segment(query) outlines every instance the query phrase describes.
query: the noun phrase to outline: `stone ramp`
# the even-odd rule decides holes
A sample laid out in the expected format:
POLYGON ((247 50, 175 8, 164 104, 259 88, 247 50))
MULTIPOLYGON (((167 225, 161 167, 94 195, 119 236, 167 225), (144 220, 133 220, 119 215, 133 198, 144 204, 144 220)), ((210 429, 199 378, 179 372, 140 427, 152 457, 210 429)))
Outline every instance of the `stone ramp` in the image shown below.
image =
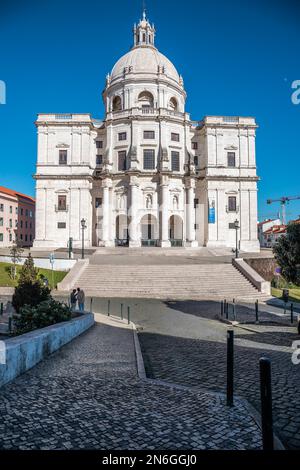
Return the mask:
POLYGON ((90 296, 111 298, 115 297, 134 298, 173 299, 214 299, 218 298, 252 300, 258 299, 263 300, 266 296, 262 295, 235 267, 228 263, 196 264, 163 264, 157 265, 125 264, 94 264, 90 262, 77 280, 77 285, 84 289, 85 293, 90 296))
POLYGON ((101 322, 48 358, 30 371, 0 389, 0 450, 59 450, 64 449, 136 450, 233 449, 261 449, 261 431, 243 401, 237 399, 234 408, 228 408, 222 395, 195 389, 182 388, 140 379, 137 374, 132 326, 127 327, 119 321, 99 315, 95 318, 101 322))

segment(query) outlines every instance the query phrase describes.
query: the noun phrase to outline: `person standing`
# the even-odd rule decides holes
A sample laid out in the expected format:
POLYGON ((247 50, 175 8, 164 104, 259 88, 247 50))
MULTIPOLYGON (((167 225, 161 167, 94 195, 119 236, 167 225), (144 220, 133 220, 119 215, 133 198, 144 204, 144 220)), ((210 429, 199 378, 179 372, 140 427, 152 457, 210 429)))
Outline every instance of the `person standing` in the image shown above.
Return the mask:
POLYGON ((76 310, 77 295, 76 290, 77 289, 73 289, 72 293, 71 291, 70 300, 71 309, 72 311, 76 310))
POLYGON ((85 295, 84 291, 78 287, 77 290, 77 298, 79 309, 79 311, 84 311, 85 295))

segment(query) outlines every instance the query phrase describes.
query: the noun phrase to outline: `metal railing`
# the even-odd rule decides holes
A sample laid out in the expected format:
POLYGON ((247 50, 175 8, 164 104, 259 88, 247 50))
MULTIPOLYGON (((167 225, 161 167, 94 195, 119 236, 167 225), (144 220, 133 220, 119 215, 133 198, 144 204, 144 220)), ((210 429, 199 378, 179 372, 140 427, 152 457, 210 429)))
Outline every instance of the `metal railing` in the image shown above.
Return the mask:
POLYGON ((141 245, 144 246, 153 247, 157 247, 158 245, 159 240, 155 239, 142 239, 141 241, 141 245))

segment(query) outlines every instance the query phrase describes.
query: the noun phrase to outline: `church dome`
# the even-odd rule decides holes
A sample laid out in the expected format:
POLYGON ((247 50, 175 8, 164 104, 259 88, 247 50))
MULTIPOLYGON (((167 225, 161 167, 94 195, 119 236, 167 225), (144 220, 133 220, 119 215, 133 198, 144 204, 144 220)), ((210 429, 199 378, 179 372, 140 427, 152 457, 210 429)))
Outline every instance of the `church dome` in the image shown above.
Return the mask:
POLYGON ((177 70, 169 59, 152 46, 142 45, 135 47, 130 51, 119 59, 113 68, 111 74, 111 81, 115 80, 122 77, 125 69, 134 74, 145 74, 156 75, 159 71, 172 80, 173 80, 178 84, 180 79, 177 70))

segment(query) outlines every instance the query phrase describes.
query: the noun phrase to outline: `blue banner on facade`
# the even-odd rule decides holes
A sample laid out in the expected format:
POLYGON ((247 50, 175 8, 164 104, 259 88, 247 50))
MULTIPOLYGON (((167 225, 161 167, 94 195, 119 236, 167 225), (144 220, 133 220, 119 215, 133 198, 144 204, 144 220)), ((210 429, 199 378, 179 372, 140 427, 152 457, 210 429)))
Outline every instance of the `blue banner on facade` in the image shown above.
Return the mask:
POLYGON ((215 222, 215 207, 213 206, 211 207, 209 207, 208 216, 208 223, 214 224, 215 222))

